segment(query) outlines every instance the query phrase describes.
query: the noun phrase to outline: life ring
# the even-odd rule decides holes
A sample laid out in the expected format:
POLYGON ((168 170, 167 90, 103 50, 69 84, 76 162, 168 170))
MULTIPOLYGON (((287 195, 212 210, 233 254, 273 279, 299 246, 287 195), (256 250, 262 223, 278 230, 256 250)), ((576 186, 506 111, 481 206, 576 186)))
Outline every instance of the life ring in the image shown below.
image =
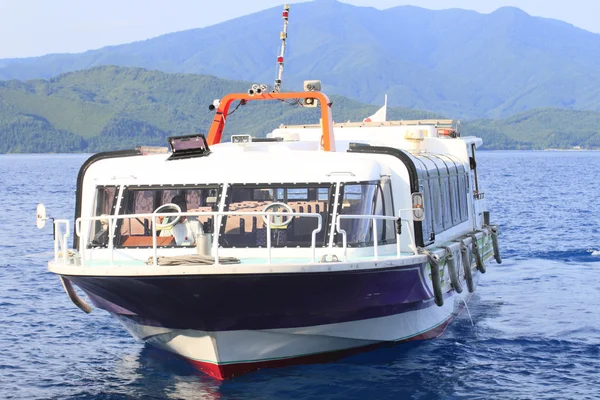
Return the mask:
POLYGON ((449 247, 445 247, 446 253, 446 263, 450 277, 452 287, 458 294, 462 293, 463 289, 459 277, 457 269, 456 271, 455 259, 453 255, 453 250, 449 247))
POLYGON ((471 266, 472 262, 471 257, 469 253, 469 249, 462 239, 460 242, 461 244, 461 255, 464 272, 466 283, 467 281, 467 288, 469 293, 473 293, 475 290, 472 273, 471 266))

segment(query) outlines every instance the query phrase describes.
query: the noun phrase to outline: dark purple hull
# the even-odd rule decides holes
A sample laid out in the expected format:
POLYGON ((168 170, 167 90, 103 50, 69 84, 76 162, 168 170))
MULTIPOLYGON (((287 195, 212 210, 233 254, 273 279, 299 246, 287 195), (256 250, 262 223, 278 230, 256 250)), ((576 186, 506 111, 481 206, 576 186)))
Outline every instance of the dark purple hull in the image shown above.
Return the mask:
POLYGON ((425 263, 411 266, 395 267, 382 269, 340 272, 202 275, 125 277, 64 276, 86 292, 97 307, 131 319, 142 325, 159 326, 175 329, 192 329, 205 331, 273 329, 321 325, 388 316, 432 306, 433 295, 423 280, 425 263))

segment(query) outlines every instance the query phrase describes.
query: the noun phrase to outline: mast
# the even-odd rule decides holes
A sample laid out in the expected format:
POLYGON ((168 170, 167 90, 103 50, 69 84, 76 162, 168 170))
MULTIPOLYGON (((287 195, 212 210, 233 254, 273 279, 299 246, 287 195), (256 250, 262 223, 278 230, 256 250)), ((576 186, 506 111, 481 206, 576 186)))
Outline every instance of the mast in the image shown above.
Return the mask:
POLYGON ((273 93, 279 93, 281 90, 283 70, 284 68, 284 57, 286 45, 288 21, 290 5, 285 3, 284 8, 282 13, 282 17, 284 21, 283 31, 280 34, 280 38, 282 42, 279 56, 277 58, 277 74, 273 88, 273 93))

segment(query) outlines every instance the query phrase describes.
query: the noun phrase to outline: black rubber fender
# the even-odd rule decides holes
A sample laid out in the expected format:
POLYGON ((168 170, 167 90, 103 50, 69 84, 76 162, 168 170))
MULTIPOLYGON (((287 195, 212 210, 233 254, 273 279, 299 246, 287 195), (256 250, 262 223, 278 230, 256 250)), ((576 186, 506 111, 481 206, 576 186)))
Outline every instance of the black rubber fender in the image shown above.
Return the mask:
POLYGON ((492 242, 494 257, 497 263, 500 264, 502 263, 502 259, 499 250, 498 238, 498 234, 499 230, 497 226, 492 226, 490 229, 491 232, 492 242))
POLYGON ((471 266, 471 259, 467 245, 461 240, 461 257, 464 271, 465 279, 467 283, 467 288, 469 293, 473 293, 475 290, 472 273, 471 266))
POLYGON ((463 293, 463 288, 459 278, 459 275, 456 266, 455 260, 452 249, 449 247, 445 247, 446 253, 446 264, 450 277, 451 282, 453 289, 458 293, 463 293))
POLYGON ((486 268, 483 262, 476 236, 477 235, 473 234, 471 235, 472 243, 472 252, 475 257, 476 265, 477 268, 482 274, 486 272, 486 268))
POLYGON ((426 252, 430 267, 435 302, 439 307, 443 306, 444 302, 443 294, 441 285, 440 268, 440 262, 439 257, 435 254, 428 251, 426 252))

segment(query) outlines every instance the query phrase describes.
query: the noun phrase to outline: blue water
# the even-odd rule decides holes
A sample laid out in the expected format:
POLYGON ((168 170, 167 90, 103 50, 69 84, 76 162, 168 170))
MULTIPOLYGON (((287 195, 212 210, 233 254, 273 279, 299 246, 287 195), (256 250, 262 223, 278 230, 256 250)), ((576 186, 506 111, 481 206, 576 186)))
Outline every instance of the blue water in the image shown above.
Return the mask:
POLYGON ((483 278, 469 307, 474 327, 466 313, 461 314, 439 339, 384 348, 331 363, 264 370, 224 382, 204 376, 175 356, 137 343, 107 313, 97 310, 87 316, 69 302, 56 277, 46 271, 46 261, 52 257, 52 231, 35 229, 35 205, 42 200, 55 218, 73 218, 75 179, 85 155, 0 155, 0 206, 3 224, 0 233, 0 398, 111 399, 115 398, 300 399, 596 399, 600 397, 600 174, 600 152, 480 152, 478 167, 493 221, 501 225, 502 266, 493 264, 483 278))

